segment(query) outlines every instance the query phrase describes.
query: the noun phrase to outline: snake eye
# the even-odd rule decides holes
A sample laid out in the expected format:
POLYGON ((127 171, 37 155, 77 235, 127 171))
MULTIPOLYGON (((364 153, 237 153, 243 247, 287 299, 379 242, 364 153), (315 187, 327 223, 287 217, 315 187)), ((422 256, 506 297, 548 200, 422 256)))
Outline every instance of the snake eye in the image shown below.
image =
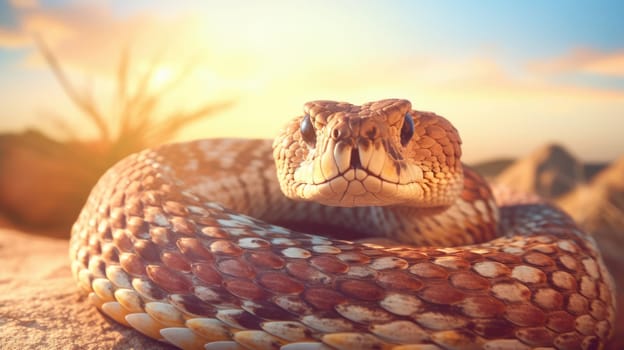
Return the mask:
POLYGON ((408 113, 405 114, 405 115, 403 124, 401 129, 400 140, 403 147, 405 147, 409 141, 410 141, 414 134, 414 127, 415 129, 414 122, 412 116, 408 113))
POLYGON ((306 114, 301 122, 300 126, 300 130, 304 141, 311 147, 315 147, 316 143, 316 132, 312 123, 310 119, 310 116, 306 114))

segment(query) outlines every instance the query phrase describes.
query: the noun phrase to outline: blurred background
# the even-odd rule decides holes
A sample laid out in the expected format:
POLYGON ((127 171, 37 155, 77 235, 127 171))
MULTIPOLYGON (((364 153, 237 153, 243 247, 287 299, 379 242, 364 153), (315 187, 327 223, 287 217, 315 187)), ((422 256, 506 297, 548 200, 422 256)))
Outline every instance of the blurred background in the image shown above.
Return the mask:
POLYGON ((103 171, 124 155, 159 143, 208 137, 273 137, 287 120, 299 114, 304 101, 328 98, 358 103, 390 97, 409 98, 416 109, 433 111, 450 119, 460 131, 464 142, 464 161, 477 167, 488 177, 515 190, 538 193, 560 205, 596 237, 613 272, 624 263, 621 253, 624 243, 624 1, 526 1, 520 2, 466 1, 270 1, 264 2, 224 1, 121 1, 0 0, 0 225, 65 238, 88 192, 103 171))
POLYGON ((493 176, 513 161, 536 151, 554 146, 579 163, 565 174, 574 177, 561 189, 539 192, 555 198, 587 180, 624 153, 624 26, 621 20, 624 4, 617 1, 525 1, 521 5, 494 2, 380 1, 270 1, 266 3, 202 1, 118 1, 0 0, 0 129, 2 194, 0 209, 14 220, 49 228, 52 221, 71 222, 85 194, 102 171, 125 154, 163 142, 208 137, 273 137, 287 120, 299 114, 304 102, 315 99, 334 99, 357 103, 389 97, 410 98, 415 108, 433 111, 450 119, 460 131, 464 142, 464 161, 473 164, 487 163, 487 172, 493 176), (56 199, 45 207, 43 190, 56 199), (26 196, 37 182, 45 188, 26 196), (47 176, 34 179, 39 171, 47 176), (26 214, 15 207, 26 206, 26 214), (66 206, 73 208, 64 216, 66 206))
POLYGON ((220 136, 271 137, 283 122, 299 112, 305 100, 327 98, 360 102, 387 97, 409 98, 417 108, 435 111, 453 120, 465 140, 465 160, 471 162, 504 156, 520 156, 546 142, 558 141, 586 161, 611 161, 622 153, 624 142, 621 136, 624 77, 624 5, 617 1, 527 1, 517 5, 493 2, 396 1, 391 3, 375 1, 310 2, 296 1, 271 1, 265 3, 202 1, 185 1, 183 5, 169 1, 72 1, 2 0, 0 7, 0 56, 2 119, 0 126, 8 132, 35 126, 54 137, 65 137, 70 130, 61 129, 46 119, 53 115, 71 127, 72 134, 82 140, 91 140, 102 135, 63 92, 34 42, 35 35, 45 41, 81 93, 90 93, 104 116, 114 116, 120 61, 125 50, 129 51, 129 80, 134 81, 148 70, 152 70, 148 89, 156 92, 191 68, 184 85, 162 96, 169 102, 163 108, 191 109, 208 101, 237 100, 236 105, 180 134, 181 138, 220 136))

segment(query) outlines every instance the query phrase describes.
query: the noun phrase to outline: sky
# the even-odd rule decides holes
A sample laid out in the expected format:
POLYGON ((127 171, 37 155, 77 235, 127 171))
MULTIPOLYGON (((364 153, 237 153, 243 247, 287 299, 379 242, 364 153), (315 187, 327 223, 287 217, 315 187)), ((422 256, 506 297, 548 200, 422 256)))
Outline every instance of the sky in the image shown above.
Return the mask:
POLYGON ((191 125, 178 136, 178 140, 208 137, 273 137, 287 120, 300 114, 305 101, 327 99, 359 103, 392 97, 409 99, 415 109, 433 111, 448 118, 459 130, 463 140, 464 160, 472 162, 525 155, 547 143, 558 142, 584 161, 610 161, 624 154, 624 2, 620 1, 382 1, 166 1, 144 0, 124 1, 0 0, 0 133, 37 128, 61 139, 70 135, 87 140, 97 137, 97 130, 68 100, 35 46, 33 38, 39 35, 57 56, 74 84, 84 91, 90 91, 106 115, 115 115, 116 72, 123 50, 129 47, 131 72, 137 77, 153 65, 156 71, 149 88, 156 93, 189 65, 195 68, 179 88, 163 96, 162 116, 172 111, 187 110, 211 101, 234 100, 234 106, 208 119, 191 125))

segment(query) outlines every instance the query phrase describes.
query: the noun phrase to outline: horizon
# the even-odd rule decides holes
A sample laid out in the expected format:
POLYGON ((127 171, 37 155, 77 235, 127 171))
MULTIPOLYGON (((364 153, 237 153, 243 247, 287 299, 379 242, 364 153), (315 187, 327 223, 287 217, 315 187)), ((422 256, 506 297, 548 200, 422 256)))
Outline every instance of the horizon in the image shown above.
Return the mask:
POLYGON ((190 1, 178 6, 166 1, 96 1, 92 2, 13 0, 0 2, 0 105, 0 132, 12 132, 34 127, 58 139, 64 136, 51 117, 61 115, 82 140, 96 137, 96 132, 65 95, 34 46, 33 35, 39 33, 54 52, 77 87, 93 85, 94 96, 104 110, 114 109, 116 71, 122 50, 130 46, 132 70, 140 73, 156 60, 156 73, 150 87, 155 90, 174 80, 189 62, 196 62, 196 70, 163 108, 188 109, 205 102, 235 99, 235 106, 187 128, 176 140, 206 137, 273 137, 287 120, 299 114, 307 100, 330 99, 360 103, 390 97, 411 99, 414 108, 433 111, 452 121, 463 137, 464 161, 474 163, 498 158, 521 157, 548 143, 558 143, 585 162, 613 161, 624 154, 624 48, 623 3, 617 1, 579 2, 554 1, 546 3, 532 1, 519 5, 463 1, 446 4, 432 1, 379 3, 371 1, 297 3, 284 1, 270 2, 275 7, 239 2, 224 4, 211 1, 190 1))

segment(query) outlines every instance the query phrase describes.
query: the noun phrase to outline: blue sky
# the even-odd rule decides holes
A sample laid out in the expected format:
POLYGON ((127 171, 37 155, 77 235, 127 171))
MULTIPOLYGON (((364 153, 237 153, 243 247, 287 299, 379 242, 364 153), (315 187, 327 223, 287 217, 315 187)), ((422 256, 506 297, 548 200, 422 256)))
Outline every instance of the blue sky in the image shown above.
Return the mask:
POLYGON ((624 2, 618 1, 314 1, 223 2, 219 1, 72 1, 0 0, 0 88, 0 104, 6 107, 0 115, 0 130, 19 130, 34 125, 44 125, 50 110, 81 131, 81 138, 95 137, 92 129, 63 95, 33 46, 31 32, 42 34, 76 82, 94 81, 102 92, 98 100, 108 101, 120 50, 131 41, 137 68, 144 66, 164 47, 166 52, 158 66, 160 80, 165 81, 192 57, 199 57, 201 67, 171 104, 171 108, 190 105, 200 100, 236 97, 236 107, 187 131, 180 138, 223 136, 271 137, 287 119, 298 113, 304 101, 325 98, 362 102, 387 97, 410 98, 416 108, 436 111, 452 120, 463 135, 466 160, 523 155, 547 142, 559 142, 586 160, 609 160, 624 154, 624 144, 620 132, 624 127, 624 2), (232 120, 240 121, 240 126, 232 127, 232 120))

